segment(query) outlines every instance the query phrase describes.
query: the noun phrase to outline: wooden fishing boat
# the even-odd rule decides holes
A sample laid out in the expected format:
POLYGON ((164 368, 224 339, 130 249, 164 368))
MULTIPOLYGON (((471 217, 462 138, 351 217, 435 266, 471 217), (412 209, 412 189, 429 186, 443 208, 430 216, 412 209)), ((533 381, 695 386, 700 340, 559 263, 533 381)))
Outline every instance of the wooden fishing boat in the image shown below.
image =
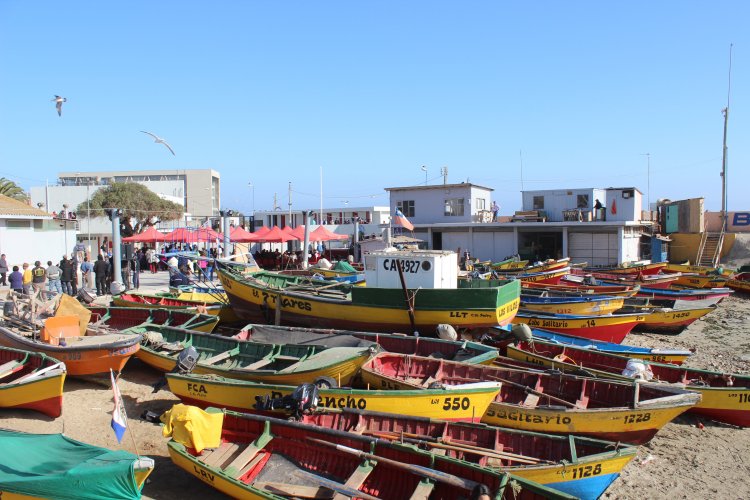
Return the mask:
POLYGON ((582 271, 574 269, 572 274, 565 277, 562 281, 563 284, 571 284, 575 283, 584 284, 587 282, 599 285, 610 284, 621 286, 636 286, 653 288, 666 289, 679 279, 679 274, 661 275, 654 275, 632 276, 603 273, 585 273, 582 271))
POLYGON ((678 264, 668 263, 667 266, 662 269, 662 272, 667 273, 686 273, 702 275, 713 275, 730 276, 733 272, 729 269, 713 267, 684 264, 678 264))
POLYGON ((702 301, 701 307, 720 303, 725 298, 735 292, 730 288, 700 289, 687 289, 677 290, 642 287, 636 296, 653 299, 664 299, 686 301, 702 301))
POLYGON ((673 283, 673 287, 681 287, 698 289, 709 288, 720 288, 726 286, 728 278, 723 276, 709 275, 689 274, 681 273, 677 280, 673 283))
POLYGON ((496 270, 503 272, 510 271, 521 270, 528 266, 529 262, 528 260, 516 260, 511 258, 503 261, 490 264, 490 267, 496 270))
POLYGON ((637 449, 632 446, 576 436, 560 436, 478 424, 458 423, 366 411, 345 409, 340 411, 322 410, 301 417, 302 422, 320 427, 409 444, 443 455, 493 469, 498 469, 569 494, 581 499, 594 500, 600 497, 611 483, 618 477, 623 467, 635 457, 637 449))
MULTIPOLYGON (((539 329, 532 329, 532 337, 536 340, 541 340, 564 345, 572 345, 592 350, 626 356, 630 358, 677 365, 683 364, 688 357, 692 355, 693 351, 688 350, 653 348, 634 346, 601 341, 561 334, 539 329)), ((496 328, 497 336, 487 342, 500 349, 502 353, 506 354, 505 348, 509 344, 514 342, 518 339, 508 330, 503 328, 496 328)))
POLYGON ((53 418, 59 417, 62 413, 63 388, 66 372, 65 364, 44 354, 0 347, 0 408, 23 409, 35 410, 53 418))
POLYGON ((620 298, 604 295, 576 297, 541 297, 530 295, 521 294, 521 309, 525 311, 541 312, 547 314, 598 315, 604 315, 612 313, 622 308, 624 303, 624 298, 620 298))
MULTIPOLYGON (((318 407, 335 409, 350 408, 451 421, 478 422, 500 390, 500 384, 472 384, 447 390, 443 388, 398 391, 343 388, 320 388, 318 407)), ((215 406, 245 412, 257 412, 256 405, 258 398, 281 398, 292 394, 297 387, 289 385, 264 384, 209 375, 167 373, 166 377, 170 391, 185 403, 202 407, 215 406)))
POLYGON ((86 329, 85 335, 81 335, 80 320, 75 316, 48 317, 44 322, 44 326, 40 329, 35 325, 24 325, 20 323, 9 323, 7 316, 0 328, 0 346, 41 353, 65 363, 68 374, 72 376, 89 375, 109 373, 110 369, 120 372, 130 357, 139 350, 141 335, 131 335, 118 332, 101 334, 93 329, 86 329))
POLYGON ((619 312, 640 314, 644 316, 644 321, 635 326, 634 331, 668 334, 675 335, 680 333, 697 320, 716 310, 717 306, 713 305, 706 307, 682 307, 678 309, 658 307, 639 307, 627 306, 622 308, 619 312))
POLYGON ((122 330, 145 323, 179 327, 209 333, 213 331, 219 320, 218 316, 199 314, 177 309, 164 309, 129 307, 87 306, 91 313, 91 324, 96 326, 103 325, 113 329, 122 330))
POLYGON ((216 302, 209 302, 198 300, 181 299, 167 295, 152 294, 129 292, 125 292, 112 297, 112 305, 122 307, 146 307, 168 309, 184 310, 195 313, 205 314, 218 316, 220 321, 229 322, 236 319, 236 317, 228 305, 216 302))
POLYGON ((598 267, 584 268, 582 269, 583 273, 597 274, 602 273, 618 275, 633 276, 641 275, 644 276, 650 276, 658 274, 665 268, 667 267, 668 262, 658 262, 654 263, 643 263, 632 265, 623 265, 615 267, 598 267))
POLYGON ((504 277, 509 278, 514 277, 523 282, 531 283, 556 285, 560 283, 561 279, 570 273, 570 267, 563 267, 565 268, 531 273, 524 272, 513 275, 507 275, 504 277))
POLYGON ((562 284, 554 285, 542 283, 522 282, 522 293, 547 293, 548 296, 579 296, 600 295, 630 297, 634 296, 640 287, 638 285, 634 286, 622 286, 610 285, 592 286, 581 284, 576 285, 570 284, 562 284))
POLYGON ((226 262, 217 261, 219 275, 235 312, 246 321, 270 323, 275 318, 277 305, 281 305, 279 322, 290 325, 370 331, 412 333, 416 330, 423 333, 435 331, 439 324, 450 324, 457 328, 479 328, 508 324, 515 315, 519 303, 520 285, 518 281, 502 281, 502 286, 489 286, 476 280, 464 283, 465 288, 430 288, 408 289, 409 301, 405 299, 405 291, 397 288, 359 287, 344 283, 317 285, 301 277, 269 272, 255 272, 244 274, 240 268, 226 262))
POLYGON ((514 324, 526 324, 530 327, 596 340, 617 343, 621 343, 634 327, 646 318, 641 314, 618 314, 598 316, 574 315, 550 315, 528 311, 520 311, 513 320, 514 324))
POLYGON ((733 275, 731 279, 727 281, 726 286, 733 290, 746 293, 750 293, 750 272, 744 272, 733 275))
POLYGON ((386 353, 380 353, 362 366, 362 380, 374 387, 388 389, 418 389, 428 384, 454 385, 478 381, 498 381, 503 383, 500 392, 482 418, 483 423, 540 432, 581 435, 601 439, 637 444, 648 442, 660 428, 680 414, 697 404, 700 399, 698 394, 664 385, 641 385, 631 382, 599 379, 479 365, 470 365, 442 360, 386 353))
MULTIPOLYGON (((527 263, 527 265, 523 267, 513 266, 502 268, 504 267, 498 267, 493 264, 491 268, 503 273, 515 273, 532 274, 550 271, 559 270, 566 268, 570 265, 570 259, 567 258, 555 260, 551 259, 548 261, 531 265, 528 265, 528 261, 521 261, 527 263)), ((520 263, 512 263, 516 265, 520 263)))
MULTIPOLYGON (((465 498, 482 485, 494 499, 576 498, 564 493, 510 474, 452 458, 428 453, 406 445, 302 423, 238 413, 212 408, 209 413, 223 413, 220 443, 216 449, 194 449, 190 440, 173 438, 168 444, 170 457, 176 465, 225 494, 235 498, 360 498, 364 500, 424 498, 465 498)), ((185 413, 192 409, 175 407, 185 413)))
MULTIPOLYGON (((750 427, 750 376, 717 372, 658 363, 648 362, 647 366, 653 376, 650 382, 663 382, 669 384, 677 384, 701 395, 700 402, 688 412, 710 419, 742 427, 750 427)), ((622 380, 630 379, 622 372, 628 367, 629 357, 594 351, 572 346, 565 346, 536 341, 533 346, 523 342, 507 348, 508 355, 513 358, 540 365, 554 367, 564 371, 584 369, 593 376, 622 380)), ((641 391, 645 385, 663 385, 661 384, 641 384, 641 391)))
POLYGON ((160 371, 168 372, 175 368, 179 354, 188 347, 194 347, 198 353, 197 364, 194 369, 195 373, 212 374, 260 382, 299 385, 322 377, 341 385, 348 385, 358 372, 360 367, 377 349, 377 344, 366 343, 355 347, 335 347, 327 348, 321 345, 267 344, 246 341, 178 328, 152 325, 141 325, 125 331, 143 338, 141 349, 137 355, 145 363, 160 371))
POLYGON ((62 434, 32 434, 0 429, 0 440, 3 452, 0 456, 0 497, 5 500, 64 498, 89 499, 112 499, 133 500, 140 499, 143 485, 154 468, 154 459, 138 456, 123 450, 110 450, 74 440, 62 434))
POLYGON ((304 328, 254 324, 248 324, 234 338, 272 344, 286 344, 305 345, 312 344, 324 346, 357 345, 351 342, 347 343, 347 339, 361 339, 378 344, 384 351, 425 356, 430 356, 473 364, 490 364, 498 355, 497 350, 484 344, 462 340, 448 340, 436 338, 409 336, 402 334, 390 334, 324 329, 310 329, 304 328))

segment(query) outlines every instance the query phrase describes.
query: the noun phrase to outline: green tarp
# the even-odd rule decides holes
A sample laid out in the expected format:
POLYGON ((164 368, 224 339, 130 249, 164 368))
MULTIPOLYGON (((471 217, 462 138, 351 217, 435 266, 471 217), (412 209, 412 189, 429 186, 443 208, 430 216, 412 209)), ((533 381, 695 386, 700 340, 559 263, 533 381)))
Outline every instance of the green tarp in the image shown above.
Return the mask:
POLYGON ((138 499, 141 495, 134 477, 134 463, 139 457, 125 451, 113 451, 72 440, 60 434, 30 434, 0 430, 0 491, 56 499, 138 499))
POLYGON ((332 268, 333 270, 341 272, 354 273, 356 272, 356 269, 350 265, 347 261, 346 261, 341 260, 336 262, 332 268))

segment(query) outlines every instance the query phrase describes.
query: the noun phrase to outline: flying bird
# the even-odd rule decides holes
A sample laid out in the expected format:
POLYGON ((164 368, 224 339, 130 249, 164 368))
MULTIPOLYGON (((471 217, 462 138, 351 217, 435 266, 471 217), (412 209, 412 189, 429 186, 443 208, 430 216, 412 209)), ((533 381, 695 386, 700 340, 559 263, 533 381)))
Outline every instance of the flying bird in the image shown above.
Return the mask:
POLYGON ((152 133, 145 131, 140 131, 153 137, 155 141, 154 142, 159 144, 163 144, 174 156, 175 154, 173 150, 167 142, 163 139, 152 133))
POLYGON ((62 108, 62 103, 67 101, 67 99, 58 95, 53 96, 55 97, 52 101, 56 103, 56 108, 59 116, 61 116, 62 108))

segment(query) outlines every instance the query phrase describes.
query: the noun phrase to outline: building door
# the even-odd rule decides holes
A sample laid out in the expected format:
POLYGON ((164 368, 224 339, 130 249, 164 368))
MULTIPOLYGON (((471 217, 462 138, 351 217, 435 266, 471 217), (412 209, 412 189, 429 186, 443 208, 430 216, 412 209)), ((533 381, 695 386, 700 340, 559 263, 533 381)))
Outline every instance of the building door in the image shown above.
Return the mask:
POLYGON ((434 231, 433 230, 432 237, 432 249, 435 250, 442 250, 442 232, 434 231))

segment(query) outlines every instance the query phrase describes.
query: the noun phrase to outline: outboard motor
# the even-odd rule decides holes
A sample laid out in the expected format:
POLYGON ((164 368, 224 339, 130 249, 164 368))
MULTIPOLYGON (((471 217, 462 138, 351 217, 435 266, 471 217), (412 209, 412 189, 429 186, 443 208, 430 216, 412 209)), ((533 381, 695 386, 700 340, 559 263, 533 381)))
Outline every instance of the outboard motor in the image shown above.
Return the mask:
POLYGON ((256 401, 254 408, 261 411, 267 411, 280 409, 285 410, 290 413, 292 418, 299 420, 301 416, 314 410, 319 405, 319 389, 315 384, 308 383, 298 386, 291 395, 284 396, 280 398, 272 398, 268 395, 255 397, 256 401))
MULTIPOLYGON (((193 346, 191 346, 181 351, 177 358, 175 367, 169 372, 171 373, 186 374, 191 373, 197 364, 199 355, 197 349, 193 346)), ((157 392, 163 388, 167 383, 166 377, 164 377, 153 386, 153 393, 157 392)))

